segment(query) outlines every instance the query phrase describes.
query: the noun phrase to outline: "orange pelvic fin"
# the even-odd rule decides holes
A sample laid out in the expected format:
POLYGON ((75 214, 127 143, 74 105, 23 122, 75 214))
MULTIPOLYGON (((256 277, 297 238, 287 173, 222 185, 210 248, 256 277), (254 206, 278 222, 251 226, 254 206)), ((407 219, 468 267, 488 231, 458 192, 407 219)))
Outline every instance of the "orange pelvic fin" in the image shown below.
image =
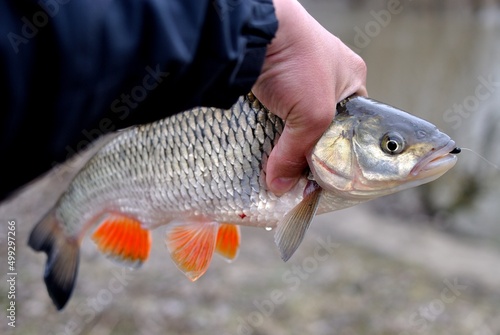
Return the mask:
POLYGON ((229 261, 233 261, 237 256, 239 250, 240 242, 240 229, 238 225, 228 224, 221 224, 218 231, 217 238, 216 247, 215 251, 229 261))
POLYGON ((172 259, 176 265, 191 281, 195 281, 205 273, 211 261, 215 248, 219 223, 197 219, 186 221, 174 221, 169 224, 166 236, 166 244, 172 259))
POLYGON ((57 220, 54 210, 51 210, 32 230, 29 238, 28 245, 36 251, 44 251, 47 255, 47 260, 45 269, 44 280, 50 297, 58 310, 60 310, 65 306, 71 295, 75 284, 78 270, 79 258, 79 243, 77 238, 65 235, 63 230, 57 220))
POLYGON ((93 233, 92 238, 101 252, 111 259, 130 267, 138 267, 148 259, 151 248, 151 232, 141 227, 141 223, 135 219, 125 215, 113 213, 109 215, 93 233))

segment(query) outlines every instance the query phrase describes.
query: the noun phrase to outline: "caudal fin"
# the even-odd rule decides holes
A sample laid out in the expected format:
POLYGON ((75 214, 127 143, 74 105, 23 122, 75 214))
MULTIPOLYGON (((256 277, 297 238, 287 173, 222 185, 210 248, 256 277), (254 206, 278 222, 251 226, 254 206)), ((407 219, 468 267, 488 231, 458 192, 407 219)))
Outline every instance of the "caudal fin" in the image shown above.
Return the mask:
POLYGON ((75 238, 66 236, 57 221, 54 210, 51 210, 33 229, 29 238, 28 245, 36 251, 44 251, 47 255, 47 260, 45 269, 44 278, 48 293, 57 309, 60 310, 65 306, 70 297, 74 287, 78 271, 79 255, 79 241, 75 238))

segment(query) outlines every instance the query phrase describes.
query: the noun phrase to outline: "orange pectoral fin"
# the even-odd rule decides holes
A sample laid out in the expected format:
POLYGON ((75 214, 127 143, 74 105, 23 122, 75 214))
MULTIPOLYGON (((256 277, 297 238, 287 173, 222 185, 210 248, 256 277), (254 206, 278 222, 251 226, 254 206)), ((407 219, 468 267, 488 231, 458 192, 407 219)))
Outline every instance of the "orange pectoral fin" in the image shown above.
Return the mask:
POLYGON ((219 254, 229 261, 233 261, 237 256, 239 250, 240 240, 240 230, 239 226, 231 224, 221 224, 219 228, 217 236, 216 251, 219 254))
POLYGON ((194 219, 190 221, 175 221, 169 224, 166 239, 166 244, 172 259, 178 268, 192 281, 196 280, 206 272, 211 261, 213 253, 215 249, 217 234, 219 223, 194 219))
POLYGON ((110 214, 95 231, 92 236, 92 240, 95 242, 99 250, 107 256, 114 260, 129 266, 138 267, 148 259, 151 247, 151 232, 141 227, 141 223, 137 220, 128 216, 117 214, 110 214))

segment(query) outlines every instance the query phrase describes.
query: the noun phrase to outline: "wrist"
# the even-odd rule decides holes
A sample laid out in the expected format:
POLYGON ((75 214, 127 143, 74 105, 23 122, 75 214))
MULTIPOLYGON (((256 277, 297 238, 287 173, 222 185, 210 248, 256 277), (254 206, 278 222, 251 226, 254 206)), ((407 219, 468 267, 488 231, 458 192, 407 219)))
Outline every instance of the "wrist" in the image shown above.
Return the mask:
POLYGON ((310 19, 310 15, 307 12, 297 0, 273 0, 276 15, 278 22, 278 27, 275 38, 270 43, 267 54, 271 55, 281 51, 291 45, 292 40, 296 41, 297 37, 303 34, 300 32, 305 30, 302 29, 307 29, 307 23, 310 19))

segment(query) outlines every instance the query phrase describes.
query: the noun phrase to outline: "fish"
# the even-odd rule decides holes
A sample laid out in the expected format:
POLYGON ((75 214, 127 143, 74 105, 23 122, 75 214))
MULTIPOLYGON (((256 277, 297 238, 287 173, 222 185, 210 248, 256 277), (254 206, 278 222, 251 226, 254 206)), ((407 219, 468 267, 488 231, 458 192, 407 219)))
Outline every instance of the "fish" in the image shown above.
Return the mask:
POLYGON ((307 157, 308 167, 299 181, 289 192, 278 196, 268 189, 265 182, 267 161, 283 130, 285 122, 266 108, 252 93, 243 96, 229 109, 197 107, 151 123, 133 126, 120 131, 94 154, 77 174, 53 206, 31 231, 28 244, 33 250, 48 254, 43 278, 49 295, 58 311, 66 305, 75 287, 80 255, 80 246, 88 232, 100 252, 112 260, 130 268, 138 268, 149 258, 154 230, 165 229, 165 244, 173 262, 188 279, 195 281, 206 272, 215 253, 232 262, 237 257, 241 240, 240 226, 276 228, 274 238, 282 259, 287 262, 301 243, 314 216, 342 209, 436 180, 455 165, 459 150, 452 139, 433 124, 397 108, 363 96, 353 95, 338 103, 334 119, 307 157))

